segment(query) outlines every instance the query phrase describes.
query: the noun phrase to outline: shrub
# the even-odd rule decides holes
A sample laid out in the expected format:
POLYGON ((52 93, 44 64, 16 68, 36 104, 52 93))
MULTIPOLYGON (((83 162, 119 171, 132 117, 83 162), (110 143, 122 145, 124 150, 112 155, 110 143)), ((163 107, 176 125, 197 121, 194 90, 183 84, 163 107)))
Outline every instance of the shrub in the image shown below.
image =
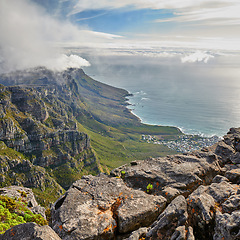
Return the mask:
POLYGON ((15 200, 9 197, 5 196, 0 196, 0 201, 4 203, 5 207, 6 208, 11 212, 13 212, 16 208, 17 205, 15 200))
POLYGON ((35 222, 40 225, 46 225, 47 221, 39 214, 34 214, 26 207, 26 203, 25 203, 21 201, 17 201, 9 197, 0 195, 0 234, 4 233, 5 231, 14 226, 20 224, 28 222, 35 222))

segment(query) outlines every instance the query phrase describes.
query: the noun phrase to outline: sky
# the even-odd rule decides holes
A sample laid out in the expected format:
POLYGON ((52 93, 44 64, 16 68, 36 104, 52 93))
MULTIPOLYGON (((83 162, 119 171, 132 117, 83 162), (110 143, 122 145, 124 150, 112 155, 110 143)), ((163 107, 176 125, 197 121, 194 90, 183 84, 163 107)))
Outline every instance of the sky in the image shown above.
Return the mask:
POLYGON ((240 50, 240 0, 133 0, 100 0, 96 1, 90 0, 0 0, 0 73, 40 65, 44 65, 55 70, 61 70, 70 66, 76 67, 89 66, 90 62, 78 55, 66 54, 62 48, 92 48, 97 52, 102 51, 114 54, 149 54, 161 56, 171 56, 179 53, 182 63, 201 61, 206 63, 216 56, 219 52, 230 51, 234 52, 240 50), (168 48, 180 49, 181 53, 168 48))
POLYGON ((79 26, 85 27, 92 31, 107 33, 122 36, 123 40, 152 41, 166 41, 185 42, 195 42, 201 46, 212 47, 226 48, 239 49, 238 43, 240 38, 240 2, 237 0, 172 0, 165 1, 161 0, 101 0, 96 1, 90 0, 47 0, 34 0, 39 3, 51 14, 63 19, 66 19, 79 26), (231 46, 227 45, 231 42, 231 46))

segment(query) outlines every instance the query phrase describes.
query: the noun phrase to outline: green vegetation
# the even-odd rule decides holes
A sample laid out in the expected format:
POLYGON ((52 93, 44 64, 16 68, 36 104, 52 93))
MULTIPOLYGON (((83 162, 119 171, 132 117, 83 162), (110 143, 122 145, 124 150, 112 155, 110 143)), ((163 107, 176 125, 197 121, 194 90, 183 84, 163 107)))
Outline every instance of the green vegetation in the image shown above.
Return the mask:
POLYGON ((0 234, 4 233, 5 231, 14 226, 20 224, 28 222, 35 222, 40 225, 47 225, 47 221, 39 214, 34 214, 27 208, 27 204, 22 201, 21 199, 17 200, 15 200, 7 196, 0 196, 0 234))
MULTIPOLYGON (((60 196, 58 191, 59 190, 53 187, 47 187, 49 188, 45 188, 43 192, 40 188, 32 188, 32 190, 37 201, 41 206, 45 207, 49 207, 51 203, 54 203, 60 196)), ((65 193, 64 192, 63 190, 61 195, 65 193)))
POLYGON ((153 186, 150 182, 147 186, 147 190, 146 191, 147 193, 151 193, 153 189, 153 186))
MULTIPOLYGON (((97 125, 93 123, 93 128, 88 122, 88 126, 84 127, 80 124, 78 124, 79 130, 87 133, 90 137, 91 141, 91 145, 94 150, 99 161, 104 171, 106 172, 122 165, 130 162, 137 159, 139 160, 148 158, 149 157, 158 157, 176 153, 175 151, 171 150, 167 147, 162 145, 149 144, 141 140, 141 133, 136 132, 134 128, 130 128, 124 129, 122 126, 121 129, 112 127, 102 124, 98 123, 98 132, 95 127, 97 125), (132 133, 130 130, 132 129, 132 133)), ((156 131, 157 128, 153 127, 154 131, 159 134, 162 133, 160 126, 159 128, 159 132, 156 131)), ((148 131, 148 125, 147 124, 145 128, 141 127, 141 131, 148 131)), ((149 129, 151 131, 151 125, 149 129)))
POLYGON ((0 141, 0 156, 6 156, 10 158, 11 159, 17 158, 22 159, 26 158, 22 153, 18 152, 11 148, 5 147, 7 146, 3 143, 5 142, 0 141))

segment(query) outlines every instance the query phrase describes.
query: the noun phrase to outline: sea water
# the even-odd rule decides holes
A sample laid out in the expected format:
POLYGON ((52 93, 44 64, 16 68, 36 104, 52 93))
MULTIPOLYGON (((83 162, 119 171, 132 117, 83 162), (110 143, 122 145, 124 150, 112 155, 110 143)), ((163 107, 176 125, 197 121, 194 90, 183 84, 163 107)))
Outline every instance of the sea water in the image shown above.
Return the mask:
POLYGON ((133 96, 129 98, 130 108, 144 123, 168 126, 175 126, 180 128, 184 133, 191 134, 197 134, 205 136, 211 136, 213 135, 222 136, 228 132, 229 128, 234 127, 240 127, 240 77, 239 58, 233 58, 220 57, 204 62, 183 63, 177 58, 168 59, 130 56, 100 56, 102 57, 88 58, 92 65, 84 69, 86 73, 96 80, 118 87, 128 90, 133 96))

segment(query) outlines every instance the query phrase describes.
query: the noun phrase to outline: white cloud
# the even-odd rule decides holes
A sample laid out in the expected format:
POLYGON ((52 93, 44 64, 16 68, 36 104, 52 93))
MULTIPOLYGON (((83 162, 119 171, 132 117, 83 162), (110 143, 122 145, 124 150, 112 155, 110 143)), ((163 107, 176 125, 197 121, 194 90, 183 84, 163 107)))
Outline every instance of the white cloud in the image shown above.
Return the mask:
POLYGON ((67 69, 68 68, 80 68, 86 66, 90 66, 90 63, 86 60, 76 55, 72 55, 68 56, 64 54, 63 54, 58 57, 59 58, 53 59, 49 59, 47 60, 45 65, 50 69, 54 71, 62 71, 67 69))
POLYGON ((110 0, 101 0, 97 1, 93 0, 82 0, 75 3, 70 14, 75 14, 87 10, 95 10, 100 9, 109 10, 114 9, 125 8, 125 10, 134 9, 167 9, 173 13, 173 17, 165 19, 160 19, 156 22, 168 22, 172 21, 181 22, 187 22, 202 21, 204 25, 206 20, 211 20, 212 21, 207 23, 214 25, 236 25, 240 24, 240 4, 239 0, 193 0, 170 0, 166 1, 152 0, 110 0))
POLYGON ((61 21, 47 14, 40 6, 35 4, 29 0, 0 0, 0 30, 1 34, 0 41, 0 72, 5 72, 20 69, 42 66, 51 67, 55 69, 64 69, 63 64, 70 67, 74 66, 78 67, 90 65, 87 61, 77 56, 63 56, 60 47, 72 43, 78 43, 79 45, 83 45, 91 43, 103 42, 121 37, 116 35, 104 33, 95 32, 88 29, 78 27, 67 21, 61 21), (59 63, 59 67, 55 65, 59 63))
POLYGON ((240 8, 240 3, 231 3, 233 4, 229 6, 225 6, 215 7, 216 8, 206 6, 201 8, 190 9, 189 11, 181 10, 175 13, 175 17, 170 18, 166 19, 160 19, 156 21, 158 22, 168 22, 172 21, 183 22, 193 22, 200 21, 204 24, 215 25, 235 25, 240 24, 240 14, 239 16, 240 8))
POLYGON ((107 39, 111 40, 117 38, 123 38, 122 36, 118 35, 112 34, 101 32, 92 31, 86 30, 82 30, 81 33, 82 33, 86 36, 87 35, 92 35, 92 37, 99 37, 103 39, 107 39))
POLYGON ((206 63, 212 58, 214 58, 214 56, 203 51, 199 51, 199 50, 195 52, 195 53, 187 55, 187 56, 181 58, 182 63, 186 63, 189 62, 187 63, 202 62, 206 63))
POLYGON ((81 0, 76 2, 72 10, 72 14, 86 10, 99 9, 112 9, 128 7, 132 7, 138 9, 146 8, 153 9, 173 9, 177 10, 182 9, 198 9, 202 8, 207 9, 213 8, 212 9, 221 7, 226 6, 239 5, 239 1, 235 0, 220 0, 216 1, 210 0, 194 0, 196 1, 188 0, 170 0, 166 1, 152 0, 121 0, 123 1, 115 0, 101 0, 97 1, 93 0, 81 0))

